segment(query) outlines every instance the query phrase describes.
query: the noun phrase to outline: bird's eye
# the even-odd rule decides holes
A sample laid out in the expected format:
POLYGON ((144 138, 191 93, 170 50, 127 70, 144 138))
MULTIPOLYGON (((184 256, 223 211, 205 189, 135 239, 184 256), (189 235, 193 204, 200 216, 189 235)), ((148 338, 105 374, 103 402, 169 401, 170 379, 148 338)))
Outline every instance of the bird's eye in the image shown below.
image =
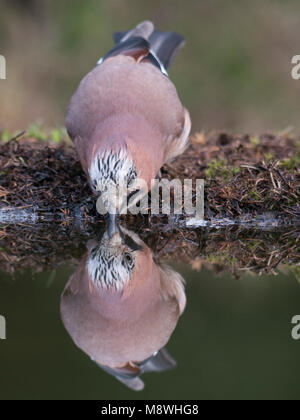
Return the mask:
POLYGON ((132 255, 129 253, 125 253, 125 260, 128 265, 132 265, 133 261, 132 255))

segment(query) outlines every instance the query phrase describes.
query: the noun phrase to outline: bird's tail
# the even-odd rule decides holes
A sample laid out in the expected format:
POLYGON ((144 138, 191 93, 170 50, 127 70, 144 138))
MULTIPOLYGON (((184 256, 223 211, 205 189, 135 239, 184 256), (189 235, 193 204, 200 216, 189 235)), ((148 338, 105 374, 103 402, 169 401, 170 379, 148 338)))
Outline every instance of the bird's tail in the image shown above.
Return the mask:
POLYGON ((184 38, 180 35, 174 32, 162 32, 155 30, 152 21, 144 21, 131 30, 123 32, 116 32, 114 35, 115 47, 121 47, 122 43, 128 42, 139 39, 147 42, 149 47, 149 52, 153 54, 165 68, 167 70, 180 49, 184 46, 185 42, 184 38))
POLYGON ((176 362, 168 352, 165 347, 160 350, 144 361, 140 363, 136 363, 135 369, 131 367, 130 371, 126 368, 111 368, 100 364, 96 362, 99 367, 105 371, 113 376, 121 382, 130 388, 136 391, 141 391, 144 387, 144 383, 140 376, 147 372, 160 372, 170 370, 176 367, 176 362))

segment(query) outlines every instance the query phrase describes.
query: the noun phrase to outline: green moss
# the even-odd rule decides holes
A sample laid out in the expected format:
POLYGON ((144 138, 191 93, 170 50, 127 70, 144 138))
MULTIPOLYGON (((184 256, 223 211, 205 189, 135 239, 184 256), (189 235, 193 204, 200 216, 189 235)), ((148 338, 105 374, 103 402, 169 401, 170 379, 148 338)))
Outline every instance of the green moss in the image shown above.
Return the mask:
POLYGON ((298 169, 300 166, 300 155, 297 154, 291 157, 292 158, 284 159, 284 160, 280 162, 280 167, 287 169, 291 171, 298 169))
POLYGON ((257 248, 260 244, 260 242, 261 241, 255 239, 247 241, 247 245, 249 248, 249 249, 253 250, 257 248))
POLYGON ((225 252, 221 252, 217 254, 210 254, 206 256, 205 257, 206 262, 213 264, 219 265, 223 265, 228 263, 228 261, 232 264, 236 263, 235 262, 235 260, 232 256, 225 252))
POLYGON ((293 171, 300 168, 300 143, 299 140, 296 144, 297 149, 295 154, 290 158, 285 159, 280 162, 280 167, 293 171))
POLYGON ((46 131, 42 128, 42 124, 38 122, 30 125, 27 130, 27 134, 28 136, 42 141, 46 141, 48 136, 47 135, 46 131))
POLYGON ((255 201, 259 201, 261 200, 261 196, 260 195, 257 191, 254 190, 249 193, 249 197, 254 199, 255 201))
POLYGON ((272 153, 266 153, 264 156, 266 160, 267 164, 268 163, 273 159, 273 157, 272 153))
POLYGON ((40 122, 36 122, 38 123, 31 124, 28 128, 26 132, 28 137, 30 137, 43 141, 51 141, 55 143, 60 143, 64 141, 68 141, 69 139, 65 128, 64 127, 56 128, 49 130, 43 127, 42 123, 40 122))
POLYGON ((12 137, 11 133, 8 131, 6 130, 2 132, 1 139, 4 142, 8 142, 12 137))
POLYGON ((212 161, 208 163, 208 167, 205 172, 207 178, 210 179, 217 178, 221 178, 224 182, 228 182, 232 177, 236 175, 240 172, 240 168, 236 166, 229 166, 227 162, 224 160, 212 160, 212 161))
POLYGON ((68 136, 65 128, 63 127, 61 128, 56 128, 52 130, 50 134, 50 138, 53 142, 58 143, 60 143, 68 138, 68 136))
POLYGON ((54 129, 53 131, 52 129, 51 136, 52 140, 56 143, 60 143, 61 141, 61 135, 60 130, 56 129, 54 129))
POLYGON ((252 145, 256 145, 255 146, 260 144, 260 138, 257 136, 253 136, 255 137, 251 137, 250 141, 252 145))

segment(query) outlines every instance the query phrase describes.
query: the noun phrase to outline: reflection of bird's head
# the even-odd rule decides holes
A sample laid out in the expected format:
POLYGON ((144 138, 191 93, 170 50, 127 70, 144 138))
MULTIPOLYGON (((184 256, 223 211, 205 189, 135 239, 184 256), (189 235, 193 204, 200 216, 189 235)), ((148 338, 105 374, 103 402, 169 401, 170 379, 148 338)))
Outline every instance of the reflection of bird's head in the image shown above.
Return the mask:
POLYGON ((91 244, 87 253, 77 270, 70 279, 61 297, 61 313, 64 324, 75 343, 99 365, 132 388, 141 389, 143 384, 138 376, 145 371, 154 370, 164 370, 174 364, 165 352, 160 351, 167 343, 185 306, 185 297, 183 280, 179 274, 169 267, 156 264, 149 248, 132 232, 121 227, 120 233, 113 235, 111 239, 105 234, 99 244, 91 244))
POLYGON ((87 263, 88 272, 92 282, 96 287, 100 287, 107 290, 113 289, 116 290, 121 290, 129 282, 134 270, 137 260, 141 258, 144 251, 143 248, 142 243, 136 234, 134 239, 123 230, 119 229, 110 237, 107 231, 105 232, 100 243, 94 244, 90 250, 89 257, 87 263))

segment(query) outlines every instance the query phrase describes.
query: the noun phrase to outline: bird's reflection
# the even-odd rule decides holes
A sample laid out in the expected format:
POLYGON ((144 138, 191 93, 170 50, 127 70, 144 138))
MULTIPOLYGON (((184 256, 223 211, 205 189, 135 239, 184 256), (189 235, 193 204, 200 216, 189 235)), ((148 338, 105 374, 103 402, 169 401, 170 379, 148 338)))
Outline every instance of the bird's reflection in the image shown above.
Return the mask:
POLYGON ((176 362, 167 352, 165 347, 185 307, 186 301, 183 278, 170 267, 155 262, 151 251, 135 233, 121 227, 112 236, 105 232, 100 241, 92 241, 88 246, 88 250, 75 273, 70 278, 61 297, 61 312, 63 323, 76 345, 86 353, 103 369, 131 388, 137 390, 143 389, 144 383, 139 376, 145 372, 166 370, 175 366, 176 362))

